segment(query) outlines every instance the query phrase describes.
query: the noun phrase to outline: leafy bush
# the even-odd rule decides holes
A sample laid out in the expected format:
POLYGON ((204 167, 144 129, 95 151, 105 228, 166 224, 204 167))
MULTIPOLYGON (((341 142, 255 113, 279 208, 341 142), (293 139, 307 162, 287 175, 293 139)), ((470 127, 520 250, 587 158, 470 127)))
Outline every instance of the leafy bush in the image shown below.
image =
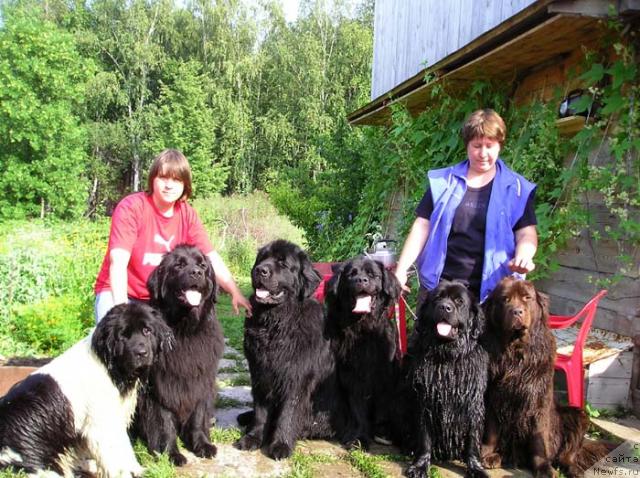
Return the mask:
POLYGON ((93 297, 80 297, 67 294, 59 297, 52 297, 35 303, 18 305, 14 308, 11 321, 9 325, 12 335, 19 341, 30 344, 37 352, 49 355, 58 355, 86 335, 93 325, 93 297))
POLYGON ((24 354, 26 350, 35 353, 58 353, 84 335, 86 329, 93 321, 92 305, 93 299, 93 285, 107 244, 108 224, 107 220, 98 222, 81 221, 69 223, 51 223, 40 221, 4 223, 0 237, 0 325, 5 332, 0 336, 0 352, 6 354, 24 354))

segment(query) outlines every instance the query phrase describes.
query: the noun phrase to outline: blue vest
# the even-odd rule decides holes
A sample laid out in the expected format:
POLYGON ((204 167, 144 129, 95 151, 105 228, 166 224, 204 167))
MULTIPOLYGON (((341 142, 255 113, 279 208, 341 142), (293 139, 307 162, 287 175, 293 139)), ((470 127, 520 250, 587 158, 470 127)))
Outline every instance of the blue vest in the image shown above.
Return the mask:
MULTIPOLYGON (((528 198, 536 186, 508 168, 500 158, 496 162, 496 174, 494 179, 486 217, 485 245, 480 294, 480 299, 482 303, 503 277, 513 274, 508 267, 508 263, 515 255, 515 239, 513 228, 524 212, 528 198)), ((467 160, 450 167, 429 171, 428 177, 434 208, 430 218, 430 229, 426 244, 418 258, 421 285, 430 290, 437 286, 444 266, 447 252, 447 242, 452 225, 455 212, 462 200, 467 188, 466 178, 470 162, 467 160)))

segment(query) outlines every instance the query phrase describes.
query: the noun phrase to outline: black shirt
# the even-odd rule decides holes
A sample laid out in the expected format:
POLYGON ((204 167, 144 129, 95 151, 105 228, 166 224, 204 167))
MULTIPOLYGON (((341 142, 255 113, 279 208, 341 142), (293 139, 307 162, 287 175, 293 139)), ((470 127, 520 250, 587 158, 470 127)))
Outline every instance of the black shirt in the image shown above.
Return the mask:
MULTIPOLYGON (((485 239, 486 219, 493 181, 479 188, 468 187, 459 206, 456 210, 447 243, 447 251, 444 268, 441 277, 449 280, 456 279, 465 283, 470 289, 479 294, 482 275, 485 239)), ((522 216, 517 222, 513 229, 514 231, 537 223, 534 204, 535 194, 535 188, 529 196, 522 216)), ((416 209, 416 215, 429 220, 433 210, 433 199, 429 190, 427 190, 416 209)))

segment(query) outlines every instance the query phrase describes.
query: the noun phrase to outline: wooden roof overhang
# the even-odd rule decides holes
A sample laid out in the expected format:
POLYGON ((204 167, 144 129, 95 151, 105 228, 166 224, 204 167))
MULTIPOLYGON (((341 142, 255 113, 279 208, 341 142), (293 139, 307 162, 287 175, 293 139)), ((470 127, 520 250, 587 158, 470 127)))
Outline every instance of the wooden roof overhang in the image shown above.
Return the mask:
POLYGON ((518 14, 479 37, 465 47, 455 52, 401 84, 386 94, 377 98, 348 116, 351 125, 389 125, 391 118, 391 106, 397 104, 405 105, 409 112, 416 115, 424 110, 430 99, 430 94, 433 86, 439 84, 453 94, 467 89, 474 81, 483 80, 513 84, 532 71, 563 59, 579 45, 591 49, 599 47, 606 30, 604 19, 608 12, 605 2, 593 9, 593 2, 580 1, 566 2, 540 1, 531 5, 518 14))

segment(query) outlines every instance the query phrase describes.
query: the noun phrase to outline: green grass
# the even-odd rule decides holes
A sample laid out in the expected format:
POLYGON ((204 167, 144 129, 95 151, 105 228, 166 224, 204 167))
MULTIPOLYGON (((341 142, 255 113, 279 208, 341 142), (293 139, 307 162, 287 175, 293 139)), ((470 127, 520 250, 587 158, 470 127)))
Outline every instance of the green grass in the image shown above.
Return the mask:
POLYGON ((314 465, 332 463, 338 460, 337 458, 324 454, 311 454, 305 453, 295 450, 289 460, 291 466, 290 471, 282 478, 314 478, 313 469, 314 465))
MULTIPOLYGON (((236 350, 239 354, 225 354, 225 358, 233 360, 242 359, 244 326, 244 312, 243 308, 237 316, 232 308, 230 295, 221 292, 218 297, 218 301, 216 305, 216 314, 223 328, 224 336, 228 341, 228 345, 236 350)), ((247 299, 252 292, 249 278, 236 276, 235 280, 247 299)))
POLYGON ((363 474, 367 478, 386 478, 387 474, 379 463, 382 459, 381 457, 369 454, 359 449, 355 449, 350 451, 346 456, 346 460, 355 468, 363 474))
POLYGON ((167 454, 164 453, 159 455, 150 453, 141 441, 137 440, 134 444, 134 450, 139 462, 145 469, 144 478, 172 478, 177 475, 176 468, 171 462, 167 454))
POLYGON ((233 427, 224 429, 222 428, 215 427, 210 430, 210 438, 213 443, 218 444, 231 444, 238 440, 242 436, 242 432, 237 428, 233 427))
POLYGON ((220 396, 218 396, 216 400, 216 408, 222 409, 229 408, 235 408, 248 405, 246 403, 239 400, 234 399, 220 396))

